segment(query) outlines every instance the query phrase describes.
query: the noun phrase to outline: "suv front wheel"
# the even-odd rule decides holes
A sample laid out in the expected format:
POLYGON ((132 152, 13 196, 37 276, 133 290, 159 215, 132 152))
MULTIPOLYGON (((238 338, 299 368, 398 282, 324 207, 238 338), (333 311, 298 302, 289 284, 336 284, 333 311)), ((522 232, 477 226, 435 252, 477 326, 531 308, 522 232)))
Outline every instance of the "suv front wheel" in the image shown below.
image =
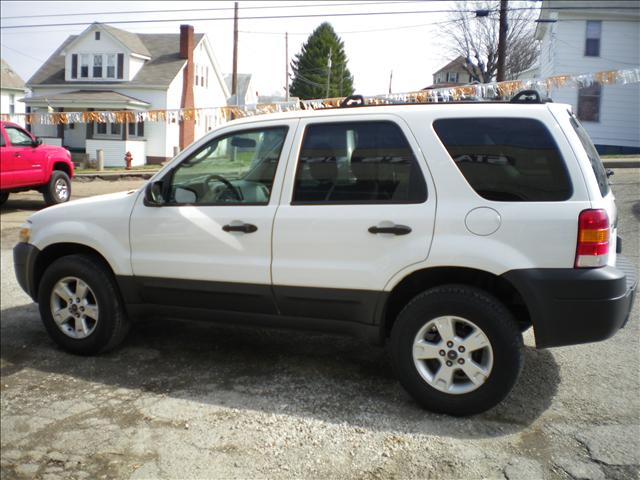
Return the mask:
POLYGON ((51 338, 61 347, 69 352, 82 355, 92 355, 111 350, 121 343, 129 328, 129 322, 123 307, 117 287, 112 275, 102 263, 92 256, 86 255, 70 255, 56 260, 46 269, 41 279, 38 294, 38 301, 41 318, 51 338))
POLYGON ((401 384, 421 406, 431 411, 456 415, 471 415, 490 409, 501 401, 512 388, 522 367, 522 338, 514 318, 502 303, 485 291, 467 285, 445 285, 428 290, 415 297, 400 313, 391 331, 391 351, 394 368, 401 384))

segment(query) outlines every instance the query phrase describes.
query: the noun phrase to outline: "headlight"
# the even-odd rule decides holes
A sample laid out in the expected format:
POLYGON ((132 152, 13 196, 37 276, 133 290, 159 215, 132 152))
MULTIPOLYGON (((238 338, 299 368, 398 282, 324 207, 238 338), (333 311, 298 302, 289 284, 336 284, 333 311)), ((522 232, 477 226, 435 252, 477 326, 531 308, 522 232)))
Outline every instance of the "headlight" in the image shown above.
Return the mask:
POLYGON ((31 224, 32 223, 28 222, 24 224, 20 227, 19 234, 19 242, 21 242, 28 243, 30 239, 31 228, 31 224))

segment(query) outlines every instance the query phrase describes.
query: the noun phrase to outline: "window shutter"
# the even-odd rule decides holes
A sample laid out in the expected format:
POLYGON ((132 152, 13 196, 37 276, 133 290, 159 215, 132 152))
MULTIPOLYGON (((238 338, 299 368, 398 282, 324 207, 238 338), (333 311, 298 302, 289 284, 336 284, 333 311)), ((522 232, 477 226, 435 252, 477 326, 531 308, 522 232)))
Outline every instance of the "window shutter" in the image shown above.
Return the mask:
POLYGON ((144 135, 144 122, 138 122, 138 135, 136 136, 143 137, 144 135))
POLYGON ((124 67, 124 54, 122 53, 118 53, 117 64, 117 78, 119 79, 123 79, 124 67))
POLYGON ((77 77, 78 58, 78 54, 72 54, 72 59, 71 74, 71 78, 76 79, 77 77))

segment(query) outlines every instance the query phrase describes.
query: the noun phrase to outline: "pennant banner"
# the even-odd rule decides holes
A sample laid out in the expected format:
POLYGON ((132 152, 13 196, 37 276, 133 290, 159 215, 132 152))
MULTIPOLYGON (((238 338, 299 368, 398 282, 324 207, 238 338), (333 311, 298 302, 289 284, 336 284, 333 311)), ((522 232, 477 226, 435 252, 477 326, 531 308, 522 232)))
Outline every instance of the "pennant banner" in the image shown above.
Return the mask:
MULTIPOLYGON (((335 108, 340 106, 345 97, 238 106, 227 106, 204 108, 137 111, 98 111, 9 114, 0 114, 0 120, 32 124, 55 125, 77 123, 117 123, 160 122, 174 123, 182 121, 203 122, 205 118, 211 128, 233 119, 257 115, 298 110, 335 108)), ((438 88, 404 93, 392 93, 364 97, 364 104, 369 105, 402 104, 409 103, 432 103, 458 101, 489 101, 508 100, 521 90, 537 90, 543 96, 549 97, 554 89, 569 87, 585 88, 596 83, 606 85, 640 83, 640 68, 634 68, 575 75, 561 75, 540 79, 519 80, 438 88)))

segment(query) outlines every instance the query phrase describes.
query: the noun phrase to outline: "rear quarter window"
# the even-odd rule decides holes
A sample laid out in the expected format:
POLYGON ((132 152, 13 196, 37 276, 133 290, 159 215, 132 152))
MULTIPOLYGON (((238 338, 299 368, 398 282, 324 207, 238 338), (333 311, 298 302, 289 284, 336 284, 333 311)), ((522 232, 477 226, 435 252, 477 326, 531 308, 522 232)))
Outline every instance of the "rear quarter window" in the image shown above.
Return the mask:
POLYGON ((433 128, 454 162, 473 189, 482 197, 492 201, 529 202, 560 201, 569 199, 572 194, 571 182, 562 156, 551 134, 540 121, 527 118, 492 118, 453 118, 436 120, 433 124, 433 128))
POLYGON ((588 157, 600 190, 602 197, 605 197, 610 191, 606 170, 603 165, 598 153, 588 134, 584 128, 573 114, 569 111, 570 121, 588 157))

